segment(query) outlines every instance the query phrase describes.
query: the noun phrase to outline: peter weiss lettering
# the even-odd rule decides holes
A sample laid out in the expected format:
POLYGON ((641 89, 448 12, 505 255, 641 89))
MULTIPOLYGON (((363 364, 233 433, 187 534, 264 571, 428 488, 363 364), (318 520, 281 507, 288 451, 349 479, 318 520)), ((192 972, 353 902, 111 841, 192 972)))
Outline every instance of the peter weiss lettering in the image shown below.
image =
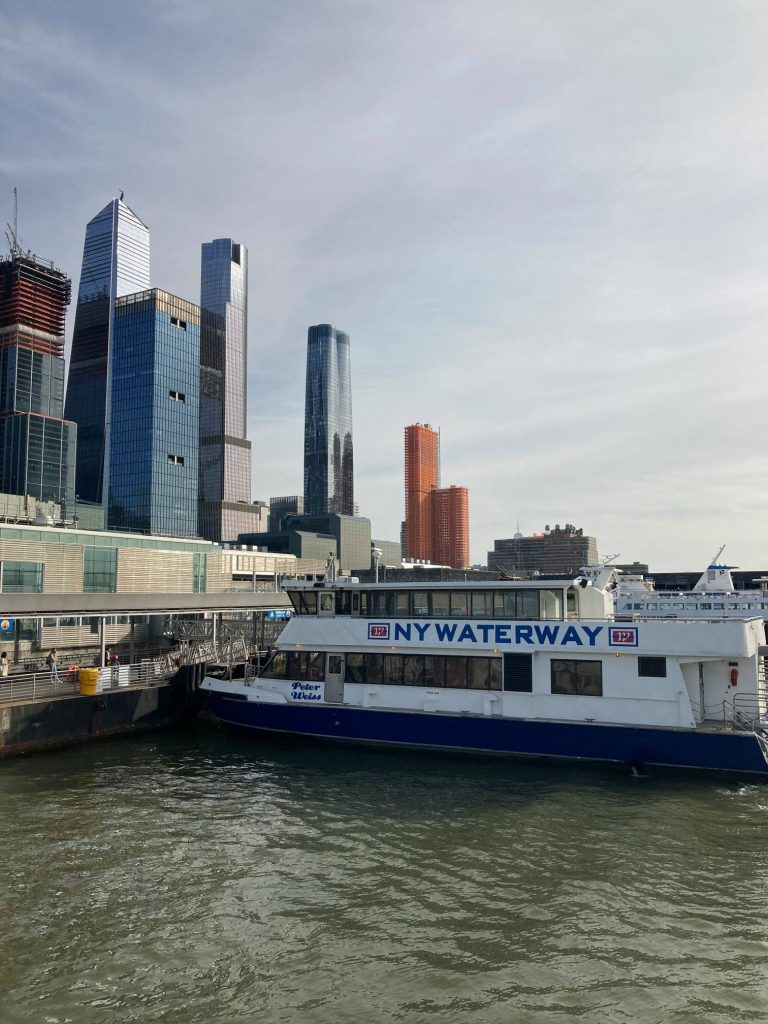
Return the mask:
POLYGON ((293 681, 291 685, 291 699, 298 701, 314 701, 318 702, 322 700, 321 684, 317 683, 293 681))
MULTIPOLYGON (((587 647, 595 647, 597 638, 604 631, 604 626, 517 624, 478 623, 468 624, 431 622, 423 623, 394 623, 392 639, 428 643, 450 643, 521 646, 525 645, 587 647)), ((369 630, 369 639, 390 639, 373 633, 369 630)))

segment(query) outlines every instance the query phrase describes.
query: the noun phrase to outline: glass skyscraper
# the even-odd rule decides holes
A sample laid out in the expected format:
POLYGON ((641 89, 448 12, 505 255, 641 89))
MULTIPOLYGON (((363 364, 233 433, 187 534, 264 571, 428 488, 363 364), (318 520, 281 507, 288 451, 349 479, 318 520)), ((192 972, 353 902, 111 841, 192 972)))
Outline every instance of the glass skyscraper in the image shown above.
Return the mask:
POLYGON ((157 288, 116 299, 111 364, 107 523, 109 527, 178 536, 197 536, 200 346, 199 307, 157 288))
POLYGON ((239 534, 258 530, 259 509, 251 504, 251 445, 246 436, 247 398, 247 272, 248 254, 245 246, 227 237, 202 244, 201 275, 199 524, 200 536, 212 541, 234 541, 239 534))
POLYGON ((9 259, 0 262, 0 491, 8 494, 25 495, 60 504, 63 518, 68 509, 74 512, 76 425, 63 419, 64 391, 64 329, 66 306, 70 303, 71 281, 51 264, 23 254, 15 247, 9 259))
POLYGON ((353 457, 350 349, 349 336, 327 324, 309 327, 308 338, 306 380, 304 458, 304 508, 307 515, 326 513, 354 515, 353 457))
POLYGON ((76 488, 78 496, 85 501, 101 502, 104 494, 106 438, 105 434, 108 418, 108 378, 115 300, 119 297, 150 288, 150 231, 121 198, 115 198, 87 224, 70 362, 65 411, 67 417, 78 424, 78 442, 76 488))

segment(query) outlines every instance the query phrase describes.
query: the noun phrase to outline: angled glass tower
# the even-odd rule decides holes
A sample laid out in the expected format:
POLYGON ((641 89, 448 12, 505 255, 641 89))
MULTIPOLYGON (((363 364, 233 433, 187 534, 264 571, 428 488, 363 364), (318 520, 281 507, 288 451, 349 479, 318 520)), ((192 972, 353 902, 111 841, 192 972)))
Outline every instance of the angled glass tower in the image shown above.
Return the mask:
POLYGON ((78 445, 75 488, 80 499, 100 503, 104 493, 105 467, 105 436, 108 419, 108 378, 115 300, 121 296, 150 288, 150 231, 121 198, 115 198, 87 224, 76 312, 64 416, 78 425, 78 445))
POLYGON ((247 272, 248 254, 245 246, 227 237, 202 244, 201 272, 199 522, 200 536, 212 541, 234 541, 239 534, 258 530, 259 508, 251 504, 251 443, 246 437, 247 391, 247 272))
POLYGON ((327 324, 309 327, 306 378, 304 464, 304 506, 306 515, 328 513, 354 516, 353 458, 350 346, 348 335, 327 324))

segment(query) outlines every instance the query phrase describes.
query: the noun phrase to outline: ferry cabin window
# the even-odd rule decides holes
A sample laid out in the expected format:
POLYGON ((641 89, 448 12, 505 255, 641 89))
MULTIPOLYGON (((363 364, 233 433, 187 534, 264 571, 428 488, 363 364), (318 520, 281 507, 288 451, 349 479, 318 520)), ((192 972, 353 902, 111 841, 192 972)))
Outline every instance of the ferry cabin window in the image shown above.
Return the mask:
POLYGON ((555 590, 546 590, 542 589, 540 592, 540 616, 542 620, 558 620, 562 619, 562 592, 555 590))
POLYGON ((462 656, 452 656, 446 659, 446 668, 445 683, 446 687, 459 688, 467 688, 467 668, 466 666, 467 658, 462 656))
POLYGON ((654 677, 661 678, 666 677, 667 673, 666 668, 666 658, 662 657, 644 657, 640 656, 638 659, 638 676, 643 677, 654 677))
POLYGON ((443 687, 466 689, 501 690, 502 685, 501 659, 497 657, 477 657, 429 655, 371 654, 348 653, 346 657, 345 683, 354 683, 443 687))
POLYGON ((430 687, 443 687, 445 684, 445 656, 436 656, 428 655, 424 657, 424 685, 430 687))
POLYGON ((360 653, 349 653, 346 657, 346 664, 345 681, 351 683, 366 683, 366 677, 364 667, 364 655, 360 653))
POLYGON ((556 694, 602 696, 602 663, 598 661, 551 659, 551 693, 556 694))
POLYGON ((341 590, 336 592, 335 596, 336 606, 335 610, 337 615, 347 615, 351 614, 351 600, 352 596, 350 591, 341 590))
POLYGON ((504 680, 503 689, 508 692, 532 692, 532 655, 528 654, 504 653, 503 658, 504 680))
POLYGON ((304 681, 324 681, 324 654, 320 652, 294 651, 278 651, 272 657, 260 674, 261 678, 290 679, 304 681))
POLYGON ((334 608, 334 598, 333 594, 325 593, 320 593, 320 611, 327 613, 331 613, 334 608))
MULTIPOLYGON (((490 589, 463 591, 438 590, 388 591, 380 590, 364 591, 359 595, 360 611, 362 616, 403 618, 412 617, 459 618, 525 620, 561 620, 563 616, 563 593, 556 589, 525 589, 519 588, 499 590, 490 589)), ((337 591, 337 612, 341 601, 348 602, 347 595, 340 596, 337 591)))
POLYGON ((493 591, 475 591, 471 593, 471 612, 473 617, 491 617, 493 614, 493 591))
POLYGON ((297 614, 316 614, 317 610, 317 594, 313 591, 289 591, 289 597, 297 614))

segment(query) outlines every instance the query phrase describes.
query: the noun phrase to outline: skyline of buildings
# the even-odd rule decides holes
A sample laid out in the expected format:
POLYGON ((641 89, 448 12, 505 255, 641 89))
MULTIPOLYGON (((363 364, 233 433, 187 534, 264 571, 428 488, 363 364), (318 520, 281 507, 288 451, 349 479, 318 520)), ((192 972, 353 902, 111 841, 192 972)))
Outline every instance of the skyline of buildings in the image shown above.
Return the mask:
POLYGON ((307 515, 331 513, 353 516, 355 512, 350 351, 349 335, 328 324, 319 324, 308 328, 305 395, 304 468, 304 508, 307 515))
MULTIPOLYGON (((201 244, 200 306, 159 289, 134 287, 150 280, 150 230, 119 194, 87 223, 65 404, 79 417, 67 426, 63 419, 63 317, 52 342, 58 361, 44 378, 52 389, 48 409, 59 430, 57 460, 59 481, 38 494, 65 507, 78 499, 102 504, 108 527, 204 538, 231 543, 242 534, 264 533, 267 505, 251 499, 251 443, 247 436, 247 378, 248 250, 229 236, 201 244), (79 432, 75 486, 67 484, 72 447, 79 432)), ((304 494, 271 500, 270 514, 278 525, 287 515, 359 517, 354 500, 354 456, 349 335, 329 324, 308 327, 305 391, 304 454, 304 494)), ((420 422, 405 428, 406 485, 403 557, 460 568, 469 566, 467 488, 440 488, 439 432, 420 422)), ((52 433, 35 444, 53 445, 52 433)), ((19 485, 36 497, 27 480, 19 485)))
POLYGON ((110 361, 115 302, 118 297, 150 289, 150 235, 147 227, 124 201, 121 193, 89 221, 86 228, 66 395, 65 416, 78 426, 76 479, 75 488, 80 499, 101 504, 108 489, 108 462, 105 457, 108 447, 110 361))

